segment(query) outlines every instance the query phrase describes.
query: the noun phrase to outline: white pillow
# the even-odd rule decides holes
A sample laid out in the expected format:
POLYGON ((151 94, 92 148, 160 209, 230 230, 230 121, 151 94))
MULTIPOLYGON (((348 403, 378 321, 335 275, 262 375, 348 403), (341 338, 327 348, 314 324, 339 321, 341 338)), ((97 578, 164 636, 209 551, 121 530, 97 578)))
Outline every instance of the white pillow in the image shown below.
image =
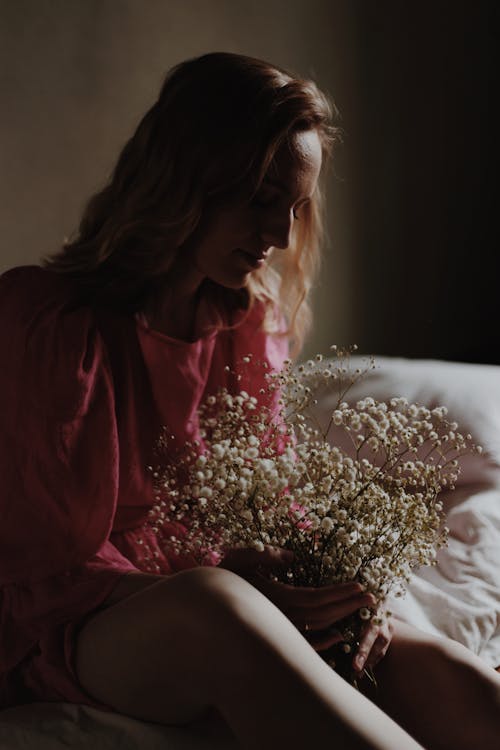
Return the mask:
MULTIPOLYGON (((474 441, 482 446, 484 453, 471 455, 463 461, 463 474, 460 480, 461 484, 474 480, 484 479, 500 467, 500 366, 469 364, 431 360, 417 360, 383 357, 375 357, 376 367, 352 387, 344 399, 351 404, 368 395, 379 401, 387 401, 393 397, 405 397, 411 402, 429 407, 444 406, 448 407, 448 420, 458 422, 460 432, 472 435, 474 441)), ((332 409, 337 397, 335 389, 321 389, 318 393, 320 413, 324 418, 332 409)), ((351 369, 364 368, 367 360, 357 356, 351 358, 351 369)))

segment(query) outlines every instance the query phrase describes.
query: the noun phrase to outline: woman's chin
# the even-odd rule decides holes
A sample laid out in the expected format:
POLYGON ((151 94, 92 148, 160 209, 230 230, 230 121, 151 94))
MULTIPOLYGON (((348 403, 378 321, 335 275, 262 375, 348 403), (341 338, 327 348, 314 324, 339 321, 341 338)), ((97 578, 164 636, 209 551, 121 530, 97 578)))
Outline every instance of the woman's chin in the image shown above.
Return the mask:
POLYGON ((215 277, 213 275, 210 280, 222 287, 236 291, 246 288, 248 284, 248 280, 251 272, 248 271, 243 273, 239 270, 238 273, 226 274, 215 277))

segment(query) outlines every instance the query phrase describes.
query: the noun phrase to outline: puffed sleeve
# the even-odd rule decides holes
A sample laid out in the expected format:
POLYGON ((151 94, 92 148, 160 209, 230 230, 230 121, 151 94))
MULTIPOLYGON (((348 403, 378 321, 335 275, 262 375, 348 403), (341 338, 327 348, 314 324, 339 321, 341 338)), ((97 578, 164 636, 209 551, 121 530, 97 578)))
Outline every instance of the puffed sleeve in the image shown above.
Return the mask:
POLYGON ((13 269, 0 277, 0 346, 3 364, 0 373, 0 587, 12 584, 32 584, 80 565, 107 545, 115 511, 118 485, 118 445, 112 379, 106 353, 91 308, 77 302, 66 281, 50 271, 33 266, 13 269))

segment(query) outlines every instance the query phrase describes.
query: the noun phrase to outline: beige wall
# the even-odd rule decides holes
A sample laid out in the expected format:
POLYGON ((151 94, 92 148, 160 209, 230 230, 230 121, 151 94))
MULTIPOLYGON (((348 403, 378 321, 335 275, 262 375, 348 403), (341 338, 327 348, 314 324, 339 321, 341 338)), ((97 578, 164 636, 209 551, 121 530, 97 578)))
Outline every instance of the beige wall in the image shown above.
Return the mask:
MULTIPOLYGON (((1 171, 0 215, 2 228, 0 271, 18 264, 33 263, 59 246, 64 236, 74 230, 86 198, 103 184, 119 150, 148 106, 154 101, 165 71, 180 60, 209 51, 224 50, 259 56, 313 77, 330 92, 341 109, 351 106, 345 77, 350 74, 349 20, 345 14, 346 4, 322 0, 1 0, 0 68, 3 72, 2 118, 0 123, 1 171)), ((350 318, 346 308, 349 296, 348 197, 349 185, 331 176, 330 247, 323 278, 335 278, 335 284, 324 284, 315 298, 319 316, 329 327, 318 327, 309 349, 324 349, 335 340, 351 341, 350 318)), ((337 174, 349 168, 338 159, 337 174)))

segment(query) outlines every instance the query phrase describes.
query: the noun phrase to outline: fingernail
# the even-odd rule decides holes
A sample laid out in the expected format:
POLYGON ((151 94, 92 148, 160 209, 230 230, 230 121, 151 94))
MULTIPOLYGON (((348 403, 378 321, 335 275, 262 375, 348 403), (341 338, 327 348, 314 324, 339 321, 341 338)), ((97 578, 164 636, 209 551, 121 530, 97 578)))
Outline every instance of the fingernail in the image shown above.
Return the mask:
POLYGON ((364 661, 363 657, 357 656, 354 660, 354 665, 357 670, 361 671, 363 667, 364 663, 364 661))

